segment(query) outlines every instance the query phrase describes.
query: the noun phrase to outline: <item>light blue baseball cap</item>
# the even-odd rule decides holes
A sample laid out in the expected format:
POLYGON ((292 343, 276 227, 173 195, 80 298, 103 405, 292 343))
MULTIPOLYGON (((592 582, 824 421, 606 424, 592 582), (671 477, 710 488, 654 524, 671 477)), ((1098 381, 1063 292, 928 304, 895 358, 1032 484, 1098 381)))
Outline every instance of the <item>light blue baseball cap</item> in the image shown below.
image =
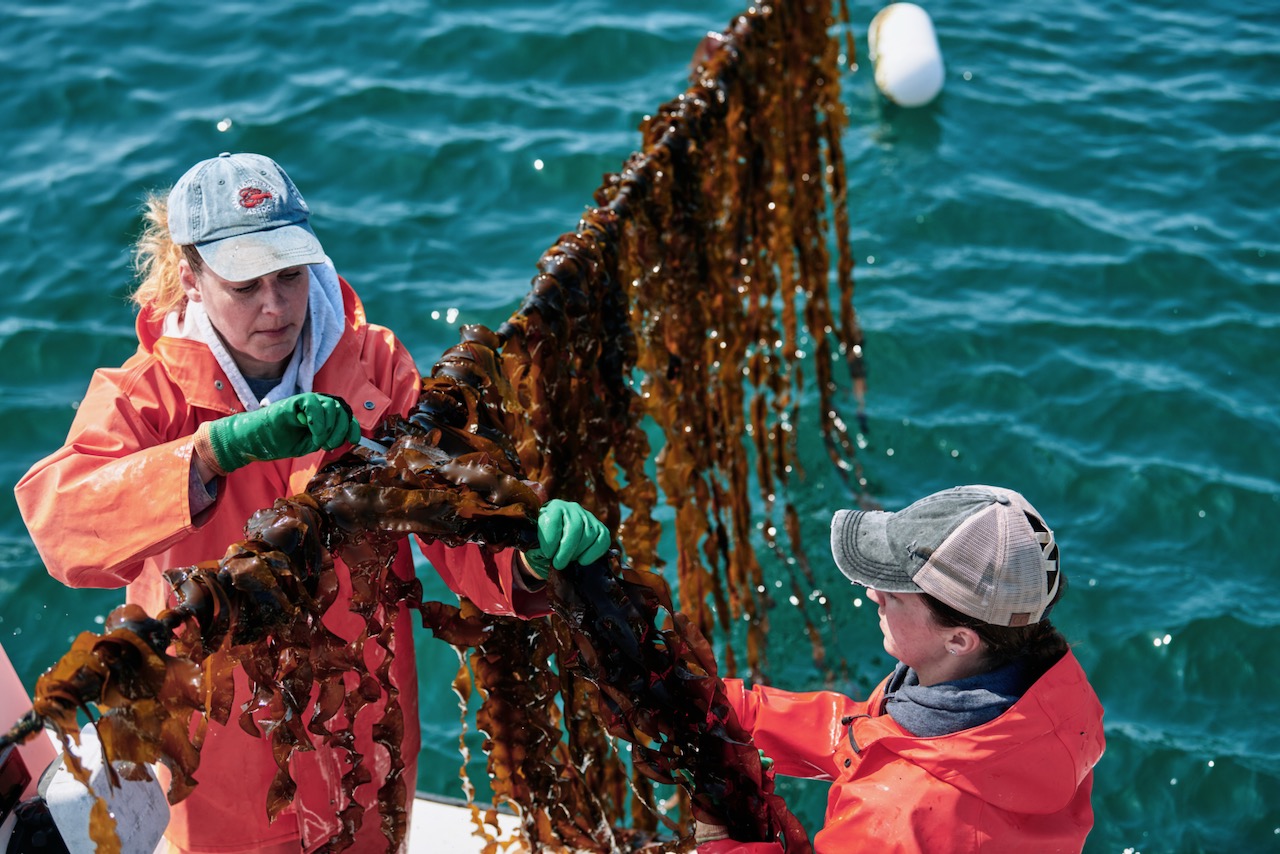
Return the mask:
POLYGON ((219 276, 230 281, 247 281, 287 267, 325 262, 325 254, 309 223, 309 207, 289 177, 273 159, 255 153, 225 153, 203 161, 190 168, 170 190, 168 205, 168 226, 174 243, 195 246, 204 262, 219 276))

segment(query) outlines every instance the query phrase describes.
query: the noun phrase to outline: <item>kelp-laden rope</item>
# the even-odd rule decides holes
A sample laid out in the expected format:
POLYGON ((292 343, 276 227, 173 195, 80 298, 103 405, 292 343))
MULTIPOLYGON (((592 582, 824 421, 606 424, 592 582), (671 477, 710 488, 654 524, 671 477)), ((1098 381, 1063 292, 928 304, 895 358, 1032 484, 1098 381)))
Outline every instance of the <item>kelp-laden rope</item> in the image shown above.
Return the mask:
MULTIPOLYGON (((794 427, 800 407, 804 365, 815 366, 819 429, 840 469, 857 478, 852 445, 834 402, 833 362, 845 359, 860 401, 863 383, 861 337, 852 308, 852 272, 840 137, 843 121, 829 4, 754 9, 700 47, 688 91, 645 122, 645 147, 596 191, 597 206, 544 254, 523 308, 501 329, 503 365, 518 406, 528 414, 529 430, 517 443, 524 468, 556 495, 581 501, 617 531, 631 564, 639 571, 658 568, 657 488, 643 468, 651 455, 643 419, 652 419, 664 436, 656 468, 665 499, 676 511, 677 586, 681 609, 705 636, 728 636, 730 622, 748 616, 748 667, 758 676, 767 598, 751 539, 757 505, 765 508, 762 528, 767 546, 780 549, 769 515, 779 503, 792 558, 814 588, 799 542, 799 519, 790 501, 774 499, 797 474, 794 427), (831 316, 828 242, 835 247, 839 318, 831 316), (800 353, 801 326, 808 338, 809 355, 800 353), (762 500, 750 502, 753 476, 762 500)), ((600 736, 591 711, 602 701, 589 686, 560 670, 568 754, 583 779, 561 780, 557 800, 588 816, 601 800, 608 815, 630 814, 635 827, 653 828, 659 816, 646 777, 636 775, 632 802, 624 800, 625 767, 600 736)), ((490 754, 489 773, 496 797, 519 806, 523 792, 535 790, 490 754)), ((544 823, 533 829, 535 843, 571 840, 544 823)), ((819 629, 805 616, 816 660, 823 656, 819 629)), ((550 759, 520 752, 531 776, 550 759)), ((809 599, 794 575, 791 589, 800 603, 809 599)), ((488 702, 504 702, 482 687, 481 717, 488 702)), ((736 670, 732 646, 726 642, 727 673, 736 670)))
MULTIPOLYGON (((769 517, 782 494, 785 529, 797 555, 799 523, 783 491, 798 467, 794 438, 805 364, 815 365, 821 431, 835 460, 856 474, 846 430, 835 409, 831 362, 843 355, 861 392, 861 342, 855 319, 839 139, 842 122, 828 4, 753 9, 703 46, 690 89, 645 123, 646 147, 597 191, 597 207, 542 257, 528 300, 496 336, 474 329, 432 371, 415 416, 387 427, 383 440, 398 442, 392 474, 348 461, 323 475, 335 527, 320 539, 366 576, 367 642, 378 644, 391 629, 375 618, 376 605, 421 599, 416 583, 386 577, 386 549, 407 532, 463 540, 461 521, 485 518, 452 498, 459 484, 421 486, 411 481, 436 467, 451 474, 518 470, 554 495, 580 500, 617 531, 632 573, 658 568, 657 488, 643 468, 651 453, 642 420, 650 417, 664 435, 657 476, 667 502, 676 507, 678 596, 690 629, 707 638, 743 614, 749 619, 748 668, 759 674, 765 599, 751 540, 750 480, 756 478, 764 508, 766 544, 775 546, 769 517), (451 426, 437 435, 465 447, 476 438, 490 442, 485 459, 464 462, 405 436, 432 436, 438 422, 451 426), (836 245, 839 322, 831 318, 828 243, 836 245), (440 389, 460 376, 469 393, 458 398, 440 389), (433 524, 405 521, 409 505, 433 524)), ((645 775, 662 762, 637 762, 632 781, 596 717, 611 702, 596 682, 569 664, 530 671, 528 703, 499 667, 473 666, 495 795, 522 809, 531 844, 609 850, 637 842, 657 821, 645 775), (496 723, 523 715, 542 735, 531 738, 496 723), (614 827, 630 812, 631 832, 614 827)), ((259 565, 280 569, 277 548, 238 545, 238 572, 227 563, 169 572, 171 582, 204 590, 209 574, 289 604, 281 621, 267 620, 271 654, 255 655, 228 629, 214 645, 191 629, 195 616, 159 615, 179 646, 160 687, 179 723, 141 724, 127 712, 105 729, 127 731, 142 753, 175 766, 175 786, 187 785, 200 741, 179 742, 184 710, 229 720, 229 672, 242 665, 256 683, 252 705, 275 713, 292 707, 308 677, 320 684, 321 698, 307 732, 343 747, 342 720, 357 711, 328 684, 354 665, 331 643, 291 643, 290 623, 313 623, 331 600, 322 564, 287 571, 273 593, 259 565), (307 670, 301 646, 320 654, 307 670)), ((110 661, 146 660, 154 683, 161 669, 131 641, 89 637, 51 671, 43 714, 74 732, 75 707, 119 699, 103 686, 124 684, 97 655, 102 648, 110 661)), ((448 636, 451 642, 497 660, 553 649, 557 660, 573 655, 574 635, 561 627, 550 641, 537 621, 508 632, 504 619, 466 615, 482 629, 448 636)), ((386 699, 381 741, 394 745, 398 707, 382 668, 368 676, 365 693, 386 699)), ((393 842, 404 826, 393 805, 404 782, 393 773, 380 797, 384 832, 393 842)), ((447 633, 458 621, 448 606, 426 603, 423 623, 447 633)), ((270 729, 283 757, 305 736, 295 725, 270 729)), ((522 497, 503 520, 528 523, 538 498, 522 497)), ((520 479, 511 473, 484 488, 519 495, 520 479)), ((272 800, 292 794, 285 761, 272 800)), ((236 607, 209 593, 216 604, 214 626, 236 607)), ((645 747, 691 758, 647 734, 645 747)), ((351 755, 350 790, 363 779, 359 757, 351 755)), ((109 620, 114 632, 145 615, 129 614, 109 620)), ((511 544, 492 530, 478 540, 511 544)), ((726 647, 726 671, 735 670, 732 648, 726 647)), ((359 811, 353 801, 344 817, 356 822, 359 811)), ((129 702, 149 699, 133 687, 129 702)), ((334 849, 355 831, 348 825, 334 849)))
MULTIPOLYGON (((751 540, 753 526, 760 528, 767 546, 781 552, 771 513, 781 504, 790 563, 804 574, 789 581, 801 607, 815 585, 801 549, 799 518, 784 489, 799 474, 795 436, 806 364, 816 375, 817 420, 832 460, 860 486, 854 451, 836 405, 832 362, 845 360, 860 405, 863 389, 861 333, 852 307, 853 281, 840 136, 844 123, 829 3, 758 8, 736 18, 726 32, 708 37, 698 51, 688 90, 645 121, 645 147, 605 181, 578 227, 544 253, 525 304, 501 330, 503 364, 519 407, 529 414, 529 430, 517 443, 524 468, 553 494, 581 501, 616 530, 630 562, 639 571, 659 568, 656 483, 644 471, 652 451, 641 423, 650 418, 664 436, 655 469, 665 500, 676 509, 676 583, 681 609, 705 636, 726 639, 732 622, 748 617, 748 668, 758 676, 768 598, 751 540), (833 246, 838 310, 833 318, 828 270, 833 246), (761 502, 750 502, 754 477, 761 502)), ((644 776, 633 779, 635 798, 625 800, 625 768, 595 727, 592 710, 600 701, 588 685, 560 671, 568 752, 585 772, 575 794, 562 790, 557 798, 586 814, 602 799, 608 815, 630 814, 635 827, 651 829, 661 817, 644 776)), ((489 773, 496 797, 519 805, 526 787, 490 754, 489 773)), ((819 628, 804 615, 816 661, 824 657, 819 628)), ((534 843, 563 840, 544 823, 534 843)), ((732 645, 725 640, 726 673, 737 670, 732 645)), ((522 753, 526 767, 542 767, 545 758, 522 753)))

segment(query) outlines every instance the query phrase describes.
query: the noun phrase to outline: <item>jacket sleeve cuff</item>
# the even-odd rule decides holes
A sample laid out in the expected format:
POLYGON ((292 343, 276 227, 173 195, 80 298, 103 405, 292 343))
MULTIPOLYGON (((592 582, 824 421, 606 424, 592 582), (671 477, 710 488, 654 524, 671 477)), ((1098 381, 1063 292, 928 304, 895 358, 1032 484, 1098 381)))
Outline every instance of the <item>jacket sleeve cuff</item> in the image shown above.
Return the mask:
POLYGON ((214 504, 216 500, 218 479, 205 483, 200 475, 198 468, 193 461, 190 467, 190 473, 188 487, 188 496, 190 508, 190 514, 193 519, 202 512, 214 504))
POLYGON ((219 465, 217 458, 212 447, 209 428, 211 422, 205 422, 198 427, 194 437, 194 452, 204 464, 219 477, 226 477, 229 473, 219 465))

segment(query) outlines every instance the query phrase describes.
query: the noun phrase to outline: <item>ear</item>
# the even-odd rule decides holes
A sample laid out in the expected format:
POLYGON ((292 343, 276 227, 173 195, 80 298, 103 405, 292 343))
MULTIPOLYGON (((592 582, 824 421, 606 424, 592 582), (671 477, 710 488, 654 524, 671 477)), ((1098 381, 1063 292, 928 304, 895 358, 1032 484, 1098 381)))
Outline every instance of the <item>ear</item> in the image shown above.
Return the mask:
POLYGON ((967 627, 950 627, 944 641, 945 647, 954 654, 959 656, 981 652, 983 643, 977 632, 967 627))
POLYGON ((185 257, 180 260, 178 269, 180 281, 187 297, 190 302, 201 302, 200 284, 198 279, 188 260, 185 257))

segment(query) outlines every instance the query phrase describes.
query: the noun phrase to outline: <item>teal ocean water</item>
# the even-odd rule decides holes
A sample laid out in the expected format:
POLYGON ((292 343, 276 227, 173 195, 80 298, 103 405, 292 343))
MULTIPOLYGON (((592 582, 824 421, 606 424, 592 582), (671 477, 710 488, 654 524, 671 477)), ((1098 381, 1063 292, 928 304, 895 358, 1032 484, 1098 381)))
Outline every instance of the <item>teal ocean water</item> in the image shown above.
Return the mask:
MULTIPOLYGON (((1280 12, 1272 0, 949 2, 929 5, 949 68, 943 97, 925 110, 897 110, 878 99, 867 62, 844 79, 858 310, 866 332, 869 431, 860 459, 872 495, 891 510, 938 488, 972 481, 1022 490, 1057 529, 1072 589, 1056 614, 1105 704, 1108 750, 1097 771, 1090 852, 1280 851, 1280 680, 1280 560, 1272 537, 1280 514, 1280 234, 1275 223, 1280 189, 1280 12)), ((640 118, 684 89, 685 66, 702 34, 727 25, 738 2, 331 2, 219 3, 48 0, 0 4, 0 311, 0 473, 5 495, 31 463, 59 446, 94 367, 122 362, 134 349, 128 255, 144 191, 168 186, 191 163, 224 150, 254 150, 278 158, 306 193, 327 251, 363 296, 370 317, 393 327, 424 367, 456 340, 459 323, 497 324, 518 306, 541 252, 575 224, 601 179, 638 146, 640 118)), ((0 639, 27 684, 120 601, 118 591, 68 591, 46 576, 10 497, 0 503, 0 639)), ((424 715, 421 789, 458 796, 459 728, 452 649, 426 637, 421 645, 424 715)), ((823 626, 829 651, 850 663, 846 691, 865 692, 888 667, 873 619, 825 561, 816 561, 834 619, 823 626)), ((781 596, 773 609, 769 667, 775 684, 798 689, 820 685, 794 606, 781 596)), ((813 443, 808 477, 796 494, 817 559, 831 511, 852 499, 813 443)), ((783 789, 812 832, 820 825, 825 786, 794 782, 783 789)), ((876 5, 850 5, 860 54, 876 5)))

